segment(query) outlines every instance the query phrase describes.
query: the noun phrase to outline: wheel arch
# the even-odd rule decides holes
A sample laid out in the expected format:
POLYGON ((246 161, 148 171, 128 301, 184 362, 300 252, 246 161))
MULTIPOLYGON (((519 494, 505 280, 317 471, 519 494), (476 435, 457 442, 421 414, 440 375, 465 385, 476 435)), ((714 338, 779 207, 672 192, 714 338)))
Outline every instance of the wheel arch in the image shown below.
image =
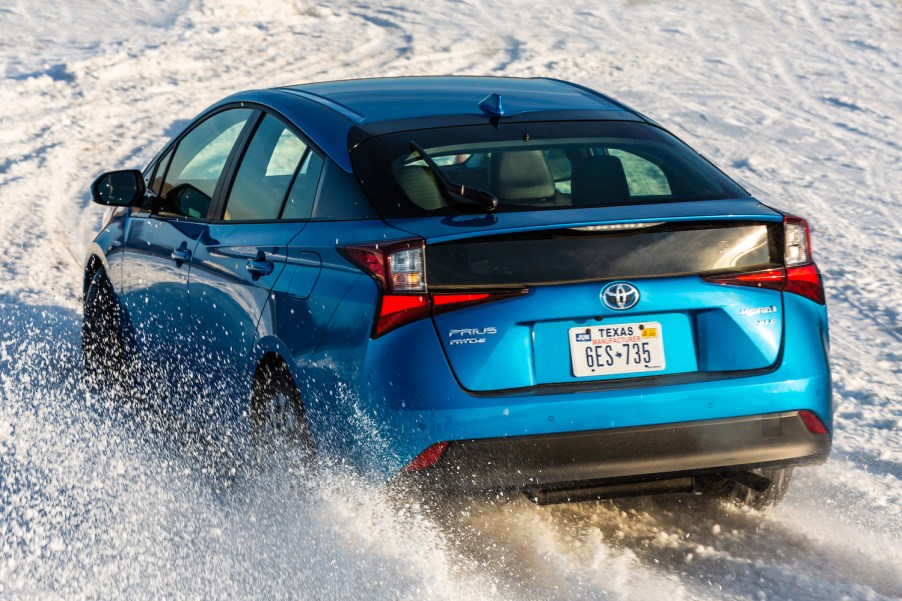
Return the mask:
POLYGON ((292 357, 287 346, 280 340, 274 336, 267 336, 255 342, 248 363, 247 375, 252 387, 261 370, 268 367, 273 369, 284 368, 291 376, 296 387, 301 390, 298 366, 292 357))
MULTIPOLYGON (((109 266, 103 253, 97 245, 92 245, 85 262, 83 283, 82 286, 82 295, 86 294, 91 282, 98 271, 102 271, 107 274, 107 279, 109 279, 109 266)), ((113 284, 112 279, 109 284, 113 284)))

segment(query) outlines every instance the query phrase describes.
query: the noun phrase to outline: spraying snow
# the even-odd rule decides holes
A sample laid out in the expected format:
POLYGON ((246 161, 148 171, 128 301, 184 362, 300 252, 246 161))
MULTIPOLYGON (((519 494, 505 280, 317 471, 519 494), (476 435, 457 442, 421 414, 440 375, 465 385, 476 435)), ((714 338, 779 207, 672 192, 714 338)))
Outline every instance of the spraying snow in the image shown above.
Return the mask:
POLYGON ((858 0, 773 4, 752 0, 674 6, 656 2, 439 1, 408 6, 380 0, 371 3, 223 0, 49 3, 0 0, 0 52, 5 80, 0 92, 0 239, 6 241, 0 269, 0 538, 0 597, 220 597, 549 599, 598 598, 645 599, 884 599, 902 597, 902 401, 902 286, 902 16, 898 3, 858 0), (687 495, 537 508, 521 498, 455 499, 439 504, 365 485, 337 466, 313 478, 251 477, 212 441, 167 422, 147 402, 128 406, 86 393, 81 382, 79 329, 82 255, 102 212, 90 205, 86 187, 101 170, 141 167, 183 124, 210 103, 238 89, 367 76, 447 73, 559 77, 595 87, 643 110, 714 160, 766 202, 808 217, 814 228, 814 252, 824 272, 832 323, 837 431, 832 459, 824 466, 799 470, 784 504, 767 514, 722 507, 687 495))

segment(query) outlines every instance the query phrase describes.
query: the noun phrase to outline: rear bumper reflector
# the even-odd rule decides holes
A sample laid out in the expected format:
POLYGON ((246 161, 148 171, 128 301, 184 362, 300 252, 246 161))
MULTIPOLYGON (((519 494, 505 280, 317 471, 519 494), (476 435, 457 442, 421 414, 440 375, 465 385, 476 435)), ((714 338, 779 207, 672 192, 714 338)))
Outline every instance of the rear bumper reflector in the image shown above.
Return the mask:
POLYGON ((430 446, 422 452, 407 465, 402 471, 407 472, 422 470, 433 466, 438 461, 448 448, 449 442, 440 442, 430 446))
POLYGON ((799 416, 811 434, 824 435, 828 434, 828 431, 817 415, 810 411, 806 410, 799 411, 799 416))

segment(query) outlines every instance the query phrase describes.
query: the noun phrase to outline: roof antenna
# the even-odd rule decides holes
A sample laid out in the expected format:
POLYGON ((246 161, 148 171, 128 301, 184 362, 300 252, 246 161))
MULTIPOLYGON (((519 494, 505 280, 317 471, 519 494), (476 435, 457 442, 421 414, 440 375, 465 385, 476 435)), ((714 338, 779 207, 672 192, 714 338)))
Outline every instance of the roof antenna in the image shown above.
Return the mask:
POLYGON ((500 95, 494 92, 482 100, 479 104, 479 108, 486 113, 495 117, 502 117, 505 113, 502 103, 502 99, 500 95))
POLYGON ((501 96, 494 92, 482 100, 479 104, 479 108, 484 112, 490 116, 490 121, 493 126, 498 128, 500 124, 500 118, 505 115, 501 96))

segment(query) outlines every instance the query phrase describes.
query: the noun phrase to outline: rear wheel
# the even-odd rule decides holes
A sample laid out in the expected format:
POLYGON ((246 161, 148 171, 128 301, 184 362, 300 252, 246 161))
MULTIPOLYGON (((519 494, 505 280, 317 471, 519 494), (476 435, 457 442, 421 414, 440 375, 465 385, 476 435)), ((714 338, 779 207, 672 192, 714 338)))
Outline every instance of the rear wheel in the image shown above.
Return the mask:
POLYGON ((300 394, 288 369, 284 364, 272 364, 264 363, 257 369, 251 399, 250 421, 252 441, 256 462, 259 468, 284 467, 290 472, 301 471, 310 465, 313 455, 313 447, 300 394))
POLYGON ((120 378, 124 359, 124 346, 122 340, 120 325, 120 309, 111 285, 104 272, 100 270, 93 277, 85 294, 82 330, 82 343, 84 368, 88 385, 96 391, 110 390, 120 378))
POLYGON ((753 481, 744 481, 740 479, 730 479, 718 481, 711 484, 709 490, 722 497, 726 501, 741 506, 757 510, 764 510, 776 506, 783 498, 788 490, 793 469, 792 467, 762 468, 749 470, 753 481), (765 478, 769 483, 762 482, 765 478))

